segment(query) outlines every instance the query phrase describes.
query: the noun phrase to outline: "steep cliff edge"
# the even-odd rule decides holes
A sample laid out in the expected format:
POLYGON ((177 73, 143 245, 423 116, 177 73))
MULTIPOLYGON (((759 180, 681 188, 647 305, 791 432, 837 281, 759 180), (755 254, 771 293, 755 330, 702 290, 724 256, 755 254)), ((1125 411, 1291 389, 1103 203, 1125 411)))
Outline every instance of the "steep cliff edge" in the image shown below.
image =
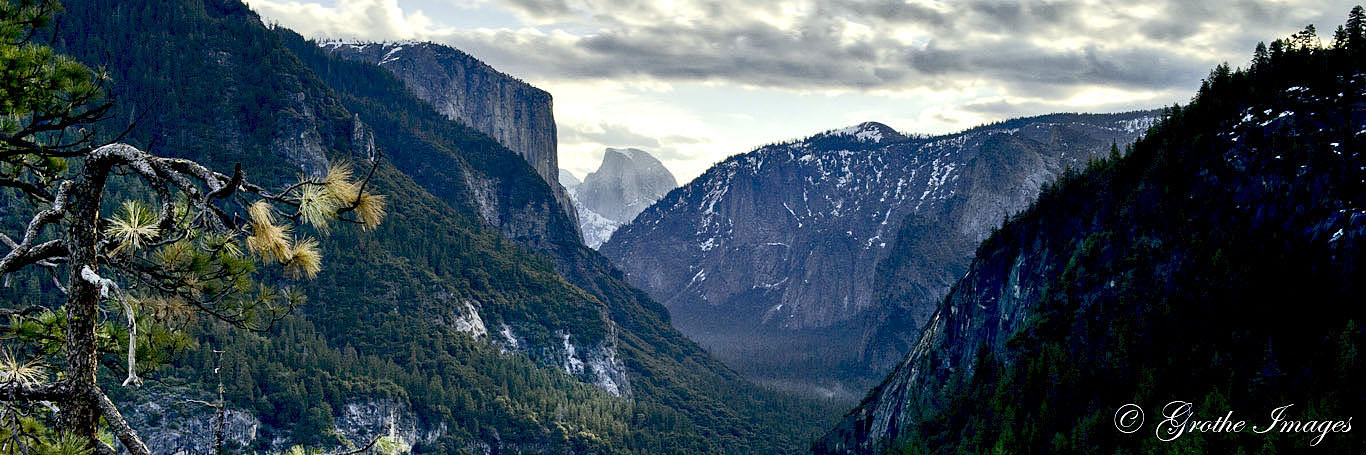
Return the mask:
POLYGON ((429 103, 440 113, 450 119, 469 126, 493 138, 506 147, 522 156, 550 186, 561 207, 574 219, 573 207, 565 191, 558 183, 557 135, 551 95, 547 92, 501 72, 457 49, 430 42, 371 43, 361 42, 325 41, 318 45, 333 56, 374 64, 393 72, 417 97, 429 103))
POLYGON ((1083 173, 1068 173, 981 245, 970 268, 931 317, 914 348, 894 372, 813 449, 820 454, 931 453, 1296 453, 1307 450, 1358 454, 1366 445, 1358 434, 1321 431, 1192 433, 1177 437, 1159 430, 1165 404, 1178 400, 1193 403, 1192 421, 1231 415, 1265 427, 1274 408, 1292 403, 1285 418, 1298 422, 1346 420, 1365 402, 1362 321, 1365 278, 1360 261, 1366 252, 1366 80, 1361 49, 1324 49, 1294 44, 1287 52, 1259 58, 1250 71, 1215 70, 1189 107, 1172 109, 1125 157, 1092 163, 1083 173), (1119 408, 1127 403, 1147 412, 1147 425, 1137 429, 1120 420, 1119 408))
POLYGON ((907 136, 874 121, 731 157, 650 207, 617 232, 600 250, 622 268, 631 282, 669 307, 675 326, 749 377, 806 392, 855 400, 859 391, 876 384, 909 349, 914 337, 906 335, 921 326, 953 281, 965 271, 974 245, 1007 215, 1024 209, 1045 182, 1093 157, 1107 154, 1113 143, 1128 143, 1151 123, 1152 111, 1101 115, 1061 114, 1013 120, 940 137, 907 136), (886 281, 874 272, 889 267, 908 268, 914 276, 886 281), (918 227, 902 228, 905 221, 918 227))

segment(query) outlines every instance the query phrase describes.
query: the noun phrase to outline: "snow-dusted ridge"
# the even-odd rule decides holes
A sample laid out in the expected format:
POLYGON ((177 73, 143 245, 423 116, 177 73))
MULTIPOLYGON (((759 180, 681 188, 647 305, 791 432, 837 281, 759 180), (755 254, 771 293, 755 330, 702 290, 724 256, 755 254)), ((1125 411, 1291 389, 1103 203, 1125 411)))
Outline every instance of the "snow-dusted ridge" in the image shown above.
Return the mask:
MULTIPOLYGON (((1112 143, 1129 143, 1151 124, 1156 112, 1099 115, 1059 114, 984 125, 960 133, 937 136, 908 135, 875 121, 822 132, 803 139, 769 145, 725 159, 620 227, 600 250, 626 272, 629 280, 669 307, 677 327, 746 374, 745 366, 760 360, 770 363, 786 350, 825 349, 832 345, 847 346, 850 360, 862 355, 862 349, 901 348, 866 345, 883 319, 878 293, 888 285, 875 283, 874 273, 895 247, 908 219, 935 226, 918 234, 944 240, 946 250, 930 250, 928 263, 966 261, 971 249, 1009 214, 1024 209, 1042 186, 1069 166, 1084 166, 1088 159, 1108 153, 1112 143), (811 333, 810 347, 766 343, 811 333), (764 359, 749 358, 756 352, 766 352, 764 359)), ((940 277, 943 268, 926 272, 920 295, 933 297, 945 292, 954 277, 940 277)), ((929 312, 907 308, 916 325, 929 312)), ((871 376, 900 357, 886 356, 887 365, 873 365, 871 376)))

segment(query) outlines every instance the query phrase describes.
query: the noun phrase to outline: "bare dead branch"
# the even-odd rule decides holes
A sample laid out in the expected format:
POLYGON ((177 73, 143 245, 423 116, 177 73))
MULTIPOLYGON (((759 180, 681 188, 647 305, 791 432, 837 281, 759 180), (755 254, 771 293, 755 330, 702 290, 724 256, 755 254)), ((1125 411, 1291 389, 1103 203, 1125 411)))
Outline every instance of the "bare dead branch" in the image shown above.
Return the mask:
POLYGON ((59 221, 66 213, 65 207, 67 196, 73 184, 69 181, 63 181, 59 186, 59 190, 50 207, 38 213, 30 220, 23 237, 0 261, 0 275, 5 275, 25 266, 47 259, 62 255, 65 248, 60 242, 51 241, 35 246, 34 244, 47 226, 59 221))
POLYGON ((52 202, 52 194, 45 189, 32 183, 16 179, 6 179, 0 179, 0 187, 8 187, 17 189, 43 202, 52 202))

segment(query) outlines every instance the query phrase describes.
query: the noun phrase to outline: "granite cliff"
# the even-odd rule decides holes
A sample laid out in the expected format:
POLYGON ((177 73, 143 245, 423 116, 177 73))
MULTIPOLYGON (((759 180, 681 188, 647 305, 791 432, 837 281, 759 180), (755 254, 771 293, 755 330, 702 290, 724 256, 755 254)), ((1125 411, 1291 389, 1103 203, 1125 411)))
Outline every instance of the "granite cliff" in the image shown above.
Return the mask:
POLYGON ((325 41, 318 45, 330 54, 341 58, 375 64, 394 73, 414 95, 430 104, 440 113, 450 119, 469 126, 491 137, 507 148, 521 155, 550 186, 560 206, 573 218, 572 205, 558 181, 557 137, 551 95, 547 92, 499 71, 460 50, 430 42, 369 43, 365 42, 325 41))

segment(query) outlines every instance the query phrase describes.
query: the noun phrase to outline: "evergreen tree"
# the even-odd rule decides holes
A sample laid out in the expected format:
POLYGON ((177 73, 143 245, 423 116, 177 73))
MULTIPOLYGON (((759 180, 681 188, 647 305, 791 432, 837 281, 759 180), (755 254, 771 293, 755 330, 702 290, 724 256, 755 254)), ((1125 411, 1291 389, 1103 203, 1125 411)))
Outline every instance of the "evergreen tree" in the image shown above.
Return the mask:
POLYGON ((312 278, 322 266, 318 241, 292 235, 296 223, 324 230, 331 221, 345 220, 373 229, 384 215, 383 197, 369 193, 346 165, 335 165, 325 178, 305 180, 278 192, 249 183, 239 168, 231 175, 218 173, 190 160, 162 158, 125 144, 101 140, 95 131, 112 104, 102 97, 106 77, 30 39, 62 8, 53 0, 10 0, 0 3, 0 135, 0 186, 25 197, 32 217, 11 236, 0 234, 9 251, 0 259, 0 276, 27 273, 49 273, 64 300, 59 307, 36 305, 1 310, 8 324, 0 328, 9 343, 0 363, 0 410, 5 416, 0 445, 21 451, 59 442, 72 451, 114 452, 98 435, 103 427, 113 433, 128 452, 139 455, 150 453, 97 382, 103 356, 126 351, 123 387, 140 385, 137 360, 177 331, 194 312, 243 328, 260 329, 283 317, 300 299, 294 291, 273 289, 254 280, 258 267, 275 266, 290 279, 312 278), (124 180, 129 195, 111 215, 102 209, 124 180), (37 404, 41 401, 62 403, 59 412, 37 404), (54 378, 47 373, 49 363, 62 372, 54 378), (103 318, 101 314, 122 314, 124 318, 103 318))
POLYGON ((1307 24, 1304 29, 1293 36, 1292 39, 1294 45, 1293 47, 1299 50, 1313 49, 1317 49, 1321 47, 1315 26, 1312 24, 1307 24))
POLYGON ((1366 9, 1359 5, 1357 5, 1350 11, 1345 25, 1345 29, 1349 48, 1355 51, 1358 51, 1363 48, 1363 44, 1366 43, 1366 9))
POLYGON ((1276 39, 1278 40, 1273 40, 1269 47, 1269 61, 1279 61, 1286 51, 1286 42, 1282 39, 1276 39))

